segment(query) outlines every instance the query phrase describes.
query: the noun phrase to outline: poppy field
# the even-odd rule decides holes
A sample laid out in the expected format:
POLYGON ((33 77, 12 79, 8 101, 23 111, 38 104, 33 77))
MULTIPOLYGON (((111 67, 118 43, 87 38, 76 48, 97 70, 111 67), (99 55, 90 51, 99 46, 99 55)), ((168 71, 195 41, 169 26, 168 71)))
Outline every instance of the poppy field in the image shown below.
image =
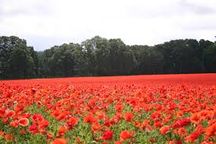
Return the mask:
POLYGON ((194 144, 216 144, 216 74, 181 74, 179 75, 160 75, 138 76, 89 77, 81 78, 31 79, 33 80, 16 80, 0 81, 0 143, 41 144, 45 143, 50 144, 152 144, 194 144))

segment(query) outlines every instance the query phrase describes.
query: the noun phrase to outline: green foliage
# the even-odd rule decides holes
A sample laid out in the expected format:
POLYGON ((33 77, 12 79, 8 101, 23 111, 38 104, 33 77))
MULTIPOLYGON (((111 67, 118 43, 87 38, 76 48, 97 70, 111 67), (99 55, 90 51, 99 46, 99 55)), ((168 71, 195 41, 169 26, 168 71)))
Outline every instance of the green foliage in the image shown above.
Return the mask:
POLYGON ((206 71, 211 72, 216 72, 216 43, 215 43, 211 45, 204 50, 204 63, 206 67, 206 71))
POLYGON ((77 44, 71 43, 53 47, 41 52, 34 51, 33 47, 29 47, 26 45, 26 41, 14 36, 9 37, 3 36, 0 39, 0 79, 32 78, 33 77, 61 77, 84 76, 120 75, 143 74, 175 73, 189 73, 212 72, 216 72, 216 44, 212 42, 204 40, 197 41, 192 39, 178 40, 174 40, 154 46, 138 45, 127 46, 121 39, 108 39, 97 36, 82 42, 81 44, 77 44))
POLYGON ((23 78, 27 78, 36 76, 36 70, 37 65, 35 65, 37 60, 36 53, 35 53, 33 48, 31 47, 27 47, 26 42, 26 41, 14 36, 8 37, 3 36, 1 37, 0 38, 0 79, 8 79, 23 78))

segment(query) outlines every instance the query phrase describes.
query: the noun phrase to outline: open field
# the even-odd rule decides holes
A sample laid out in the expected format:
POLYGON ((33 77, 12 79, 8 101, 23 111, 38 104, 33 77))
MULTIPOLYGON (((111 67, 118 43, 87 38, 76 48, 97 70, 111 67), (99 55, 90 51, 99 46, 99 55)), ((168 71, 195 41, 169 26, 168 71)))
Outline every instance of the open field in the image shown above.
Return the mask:
POLYGON ((216 143, 216 74, 183 74, 179 75, 165 75, 131 76, 100 77, 74 78, 42 79, 0 81, 0 143, 42 143, 62 144, 71 143, 80 144, 113 143, 117 144, 126 143, 136 143, 140 144, 149 143, 156 143, 160 144, 167 143, 171 144, 192 143, 212 144, 216 143))

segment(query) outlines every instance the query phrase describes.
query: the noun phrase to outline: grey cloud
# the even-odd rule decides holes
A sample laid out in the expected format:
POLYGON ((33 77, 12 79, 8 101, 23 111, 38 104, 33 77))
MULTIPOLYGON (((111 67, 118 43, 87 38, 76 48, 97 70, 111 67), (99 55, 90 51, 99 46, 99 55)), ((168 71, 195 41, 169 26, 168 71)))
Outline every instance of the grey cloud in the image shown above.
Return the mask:
POLYGON ((145 5, 141 5, 129 6, 127 10, 127 13, 133 17, 144 18, 151 18, 164 17, 168 18, 169 17, 186 15, 190 14, 201 15, 205 15, 216 14, 216 7, 214 8, 207 5, 201 5, 197 3, 193 3, 188 1, 189 0, 177 0, 179 1, 174 1, 171 3, 166 3, 163 5, 149 5, 151 6, 145 5))
POLYGON ((211 14, 216 13, 216 9, 213 8, 208 6, 202 5, 200 5, 196 3, 192 3, 187 0, 180 0, 179 3, 179 4, 182 8, 187 10, 188 11, 194 12, 194 13, 203 15, 206 14, 211 14))
POLYGON ((6 10, 4 7, 4 5, 0 5, 0 21, 1 19, 2 18, 17 16, 22 15, 32 16, 37 15, 35 16, 46 15, 52 13, 52 9, 51 8, 47 6, 42 3, 38 3, 34 4, 30 4, 25 7, 23 7, 18 5, 15 7, 9 10, 6 10))
POLYGON ((183 26, 183 29, 189 31, 187 30, 191 31, 204 30, 212 31, 216 31, 216 21, 210 21, 212 22, 207 21, 203 21, 201 20, 196 22, 195 22, 190 25, 187 25, 183 26))

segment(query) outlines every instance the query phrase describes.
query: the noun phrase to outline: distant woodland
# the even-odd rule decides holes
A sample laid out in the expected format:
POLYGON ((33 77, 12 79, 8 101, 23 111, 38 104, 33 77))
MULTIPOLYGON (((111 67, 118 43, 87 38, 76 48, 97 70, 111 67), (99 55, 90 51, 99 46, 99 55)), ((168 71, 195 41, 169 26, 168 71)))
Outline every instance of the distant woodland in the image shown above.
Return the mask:
POLYGON ((97 36, 86 40, 79 44, 75 43, 63 44, 59 46, 55 46, 39 52, 35 51, 33 47, 27 46, 26 40, 20 38, 15 36, 0 36, 0 79, 12 79, 35 78, 58 77, 89 76, 99 76, 122 75, 151 74, 164 74, 195 73, 207 73, 216 72, 216 42, 212 42, 207 40, 184 39, 174 40, 153 46, 141 45, 127 45, 120 39, 108 39, 97 36))

